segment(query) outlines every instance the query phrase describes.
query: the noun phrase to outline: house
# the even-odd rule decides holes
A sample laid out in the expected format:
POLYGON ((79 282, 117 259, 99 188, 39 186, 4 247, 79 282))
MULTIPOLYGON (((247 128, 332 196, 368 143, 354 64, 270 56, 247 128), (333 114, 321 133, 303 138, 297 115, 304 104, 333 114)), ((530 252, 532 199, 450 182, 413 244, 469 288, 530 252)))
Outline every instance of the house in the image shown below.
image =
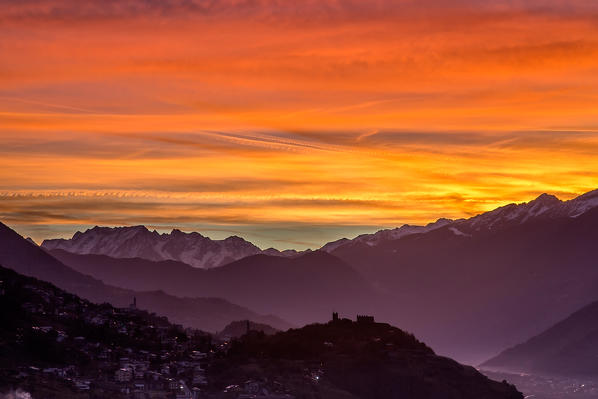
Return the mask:
POLYGON ((192 352, 189 356, 191 359, 196 360, 201 360, 206 358, 207 356, 207 354, 199 351, 192 351, 192 352))
POLYGON ((207 385, 208 383, 206 378, 205 375, 201 374, 196 374, 193 376, 192 383, 194 385, 207 385))
POLYGON ((179 383, 175 379, 169 378, 168 380, 167 378, 168 384, 168 389, 172 390, 176 390, 179 389, 179 383))
POLYGON ((128 368, 121 368, 115 372, 115 380, 118 382, 128 382, 132 380, 133 376, 133 374, 132 369, 128 368))
POLYGON ((106 318, 100 315, 97 315, 95 316, 89 320, 90 323, 94 325, 98 325, 99 326, 104 324, 107 320, 106 318))
POLYGON ((177 391, 176 392, 176 399, 193 399, 193 394, 191 390, 187 387, 186 383, 182 380, 180 380, 179 383, 179 387, 177 391))
POLYGON ((260 384, 258 382, 251 380, 249 380, 245 382, 244 387, 245 391, 252 394, 256 394, 259 392, 260 388, 260 384))
POLYGON ((58 342, 63 342, 68 336, 64 331, 60 331, 59 329, 58 334, 56 340, 58 342))
POLYGON ((42 313, 44 309, 42 305, 40 304, 35 304, 27 302, 25 304, 24 302, 21 306, 26 312, 31 313, 42 313))
POLYGON ((90 381, 84 380, 76 380, 75 383, 75 387, 80 390, 83 391, 89 391, 90 389, 90 381))

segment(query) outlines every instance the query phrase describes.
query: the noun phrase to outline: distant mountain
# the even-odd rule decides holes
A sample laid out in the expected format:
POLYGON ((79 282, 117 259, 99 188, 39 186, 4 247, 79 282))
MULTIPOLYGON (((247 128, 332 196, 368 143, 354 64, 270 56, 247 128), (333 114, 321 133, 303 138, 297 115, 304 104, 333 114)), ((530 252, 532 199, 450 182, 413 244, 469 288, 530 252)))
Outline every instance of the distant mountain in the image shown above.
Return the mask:
POLYGON ((243 381, 251 369, 252 376, 261 380, 275 380, 287 386, 292 386, 295 397, 311 397, 355 399, 360 398, 377 399, 400 398, 423 399, 439 398, 448 399, 523 399, 523 395, 513 386, 505 382, 501 383, 488 379, 471 366, 464 366, 446 357, 437 356, 434 351, 411 335, 388 324, 369 322, 354 322, 344 319, 323 324, 314 324, 269 336, 264 334, 250 333, 231 344, 227 354, 227 362, 214 369, 211 377, 215 382, 233 380, 243 381))
POLYGON ((135 296, 139 307, 167 317, 173 322, 213 332, 219 331, 232 321, 242 319, 248 319, 261 323, 266 323, 281 329, 290 328, 289 324, 274 316, 262 316, 248 309, 218 298, 190 298, 184 298, 167 294, 160 290, 139 292, 107 285, 94 278, 74 270, 53 257, 37 246, 32 244, 5 225, 0 222, 0 264, 28 276, 32 276, 51 283, 67 291, 97 303, 107 302, 118 307, 128 307, 135 296))
POLYGON ((330 253, 344 246, 358 243, 370 246, 375 246, 385 241, 396 240, 403 237, 415 234, 423 234, 443 227, 453 222, 453 220, 447 219, 438 219, 436 222, 430 223, 425 226, 410 225, 406 224, 398 228, 380 230, 372 234, 363 234, 351 240, 344 238, 325 244, 320 250, 330 253))
POLYGON ((468 219, 462 219, 454 220, 442 218, 425 226, 406 225, 393 229, 385 229, 372 234, 364 234, 352 239, 344 238, 325 244, 321 249, 327 252, 332 252, 340 248, 360 244, 375 246, 385 242, 397 240, 410 235, 427 233, 447 226, 453 234, 467 236, 517 225, 538 218, 545 218, 556 219, 564 217, 578 217, 593 208, 598 207, 598 190, 594 190, 569 201, 561 201, 555 196, 544 193, 534 200, 527 203, 517 204, 510 204, 468 219))
POLYGON ((545 193, 529 203, 508 205, 472 218, 452 221, 442 220, 424 227, 405 226, 398 229, 328 245, 323 248, 351 265, 376 287, 388 295, 384 316, 387 320, 398 323, 419 335, 441 352, 469 362, 479 363, 496 353, 542 331, 586 304, 598 299, 598 269, 595 249, 598 238, 598 190, 568 201, 562 201, 545 193))
POLYGON ((111 285, 142 291, 160 289, 177 296, 220 297, 235 303, 240 303, 261 313, 278 315, 297 325, 326 320, 332 310, 346 311, 347 313, 368 312, 376 313, 380 304, 380 298, 367 281, 349 265, 338 258, 322 251, 311 252, 292 258, 262 255, 254 255, 214 269, 204 270, 195 268, 180 262, 170 261, 154 262, 139 258, 129 259, 120 259, 99 255, 79 255, 53 249, 52 255, 77 271, 91 275, 111 285))
POLYGON ((518 345, 504 351, 497 356, 483 363, 480 367, 513 372, 523 372, 539 374, 576 376, 595 376, 598 372, 598 302, 593 302, 545 331, 518 345))
MULTIPOLYGON (((149 230, 144 226, 120 227, 101 227, 97 226, 82 232, 76 232, 71 239, 48 239, 43 241, 41 247, 50 250, 61 249, 72 253, 85 254, 105 255, 116 258, 140 258, 154 261, 173 260, 183 262, 195 267, 207 269, 224 265, 251 255, 262 254, 273 256, 294 257, 310 250, 301 252, 293 250, 280 251, 273 248, 263 250, 238 236, 232 236, 222 240, 213 240, 197 232, 185 233, 175 228, 168 234, 149 230)), ((598 189, 569 201, 561 201, 554 196, 545 194, 526 204, 511 204, 466 220, 439 219, 435 222, 424 226, 403 225, 394 229, 385 229, 372 234, 364 234, 352 239, 343 238, 326 244, 320 250, 331 253, 338 250, 360 245, 375 246, 412 235, 428 233, 448 226, 453 234, 466 236, 519 224, 539 217, 546 218, 577 217, 598 205, 598 189)))
POLYGON ((143 226, 109 228, 97 226, 84 232, 76 232, 71 239, 51 239, 43 241, 42 247, 49 250, 62 249, 72 253, 105 255, 117 258, 141 258, 155 261, 172 260, 183 262, 195 267, 207 269, 217 267, 248 256, 264 252, 270 255, 283 256, 294 256, 297 251, 289 250, 281 252, 272 248, 263 251, 251 243, 237 236, 232 236, 222 240, 213 240, 196 232, 188 233, 175 229, 169 234, 161 234, 155 231, 150 231, 143 226))
POLYGON ((221 331, 216 336, 222 339, 238 338, 249 332, 262 332, 267 335, 271 335, 280 331, 266 324, 261 324, 257 323, 247 320, 241 321, 234 321, 229 324, 221 331))

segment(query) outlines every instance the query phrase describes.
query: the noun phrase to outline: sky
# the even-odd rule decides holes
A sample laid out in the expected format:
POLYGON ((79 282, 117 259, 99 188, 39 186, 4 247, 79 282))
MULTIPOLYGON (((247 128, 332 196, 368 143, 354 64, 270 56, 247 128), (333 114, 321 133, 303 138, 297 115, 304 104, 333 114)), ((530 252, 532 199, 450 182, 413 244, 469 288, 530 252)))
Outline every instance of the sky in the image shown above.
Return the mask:
POLYGON ((196 230, 216 239, 239 234, 263 248, 315 248, 330 240, 405 224, 424 224, 442 217, 465 218, 513 202, 528 201, 546 191, 565 200, 598 187, 598 3, 593 0, 455 0, 284 1, 280 0, 91 0, 23 0, 19 2, 0 0, 0 220, 39 242, 45 238, 66 237, 94 225, 144 225, 161 230, 196 230))

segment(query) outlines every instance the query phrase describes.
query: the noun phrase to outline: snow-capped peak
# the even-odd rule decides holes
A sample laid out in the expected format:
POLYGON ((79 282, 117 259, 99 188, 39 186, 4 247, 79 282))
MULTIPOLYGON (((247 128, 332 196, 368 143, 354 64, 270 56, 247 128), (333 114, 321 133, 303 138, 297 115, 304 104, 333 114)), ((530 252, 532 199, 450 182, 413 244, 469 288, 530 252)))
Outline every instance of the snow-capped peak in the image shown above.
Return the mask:
POLYGON ((186 233, 174 228, 170 233, 159 234, 155 231, 151 232, 144 226, 120 227, 101 227, 97 226, 82 232, 76 232, 70 240, 63 239, 45 240, 41 245, 48 250, 60 249, 79 254, 94 254, 105 255, 118 258, 130 258, 137 257, 156 261, 167 260, 177 260, 201 268, 208 268, 220 266, 247 256, 261 253, 260 249, 251 243, 239 237, 235 236, 222 240, 212 240, 197 233, 186 233))
POLYGON ((453 222, 453 220, 442 218, 436 221, 423 226, 405 224, 399 227, 392 229, 384 229, 372 234, 364 234, 359 236, 352 240, 344 238, 326 244, 320 249, 326 252, 331 252, 340 247, 349 243, 359 242, 371 246, 378 245, 381 241, 396 240, 409 235, 426 233, 443 227, 453 222))
POLYGON ((424 234, 448 226, 448 228, 455 236, 470 237, 481 231, 494 231, 511 226, 518 225, 539 218, 550 218, 577 217, 598 206, 598 190, 594 190, 569 201, 563 201, 551 194, 543 193, 533 200, 525 203, 515 204, 509 204, 467 219, 452 220, 448 219, 440 219, 425 226, 404 225, 398 228, 381 230, 372 234, 363 234, 352 240, 344 239, 331 242, 322 247, 323 251, 331 252, 341 247, 358 242, 373 246, 377 245, 384 241, 395 240, 414 234, 424 234))
POLYGON ((577 217, 581 215, 591 209, 598 206, 598 190, 594 190, 580 196, 565 203, 568 210, 569 216, 573 217, 577 217))

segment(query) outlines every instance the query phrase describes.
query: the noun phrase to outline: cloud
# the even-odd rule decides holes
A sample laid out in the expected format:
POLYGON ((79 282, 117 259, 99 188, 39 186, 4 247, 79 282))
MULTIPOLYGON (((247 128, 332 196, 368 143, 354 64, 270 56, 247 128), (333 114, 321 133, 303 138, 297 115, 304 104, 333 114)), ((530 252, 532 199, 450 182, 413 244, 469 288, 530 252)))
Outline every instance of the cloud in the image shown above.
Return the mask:
POLYGON ((36 240, 54 231, 64 235, 81 226, 103 224, 191 225, 216 231, 239 229, 269 246, 283 242, 314 243, 369 228, 394 227, 403 223, 426 223, 440 217, 464 217, 510 202, 523 201, 545 191, 569 197, 597 186, 598 121, 595 108, 598 101, 598 5, 595 1, 521 0, 485 2, 478 0, 369 1, 189 0, 73 1, 26 0, 0 3, 0 52, 4 55, 0 68, 0 217, 36 234, 36 240), (281 231, 295 223, 300 224, 296 231, 281 231))

